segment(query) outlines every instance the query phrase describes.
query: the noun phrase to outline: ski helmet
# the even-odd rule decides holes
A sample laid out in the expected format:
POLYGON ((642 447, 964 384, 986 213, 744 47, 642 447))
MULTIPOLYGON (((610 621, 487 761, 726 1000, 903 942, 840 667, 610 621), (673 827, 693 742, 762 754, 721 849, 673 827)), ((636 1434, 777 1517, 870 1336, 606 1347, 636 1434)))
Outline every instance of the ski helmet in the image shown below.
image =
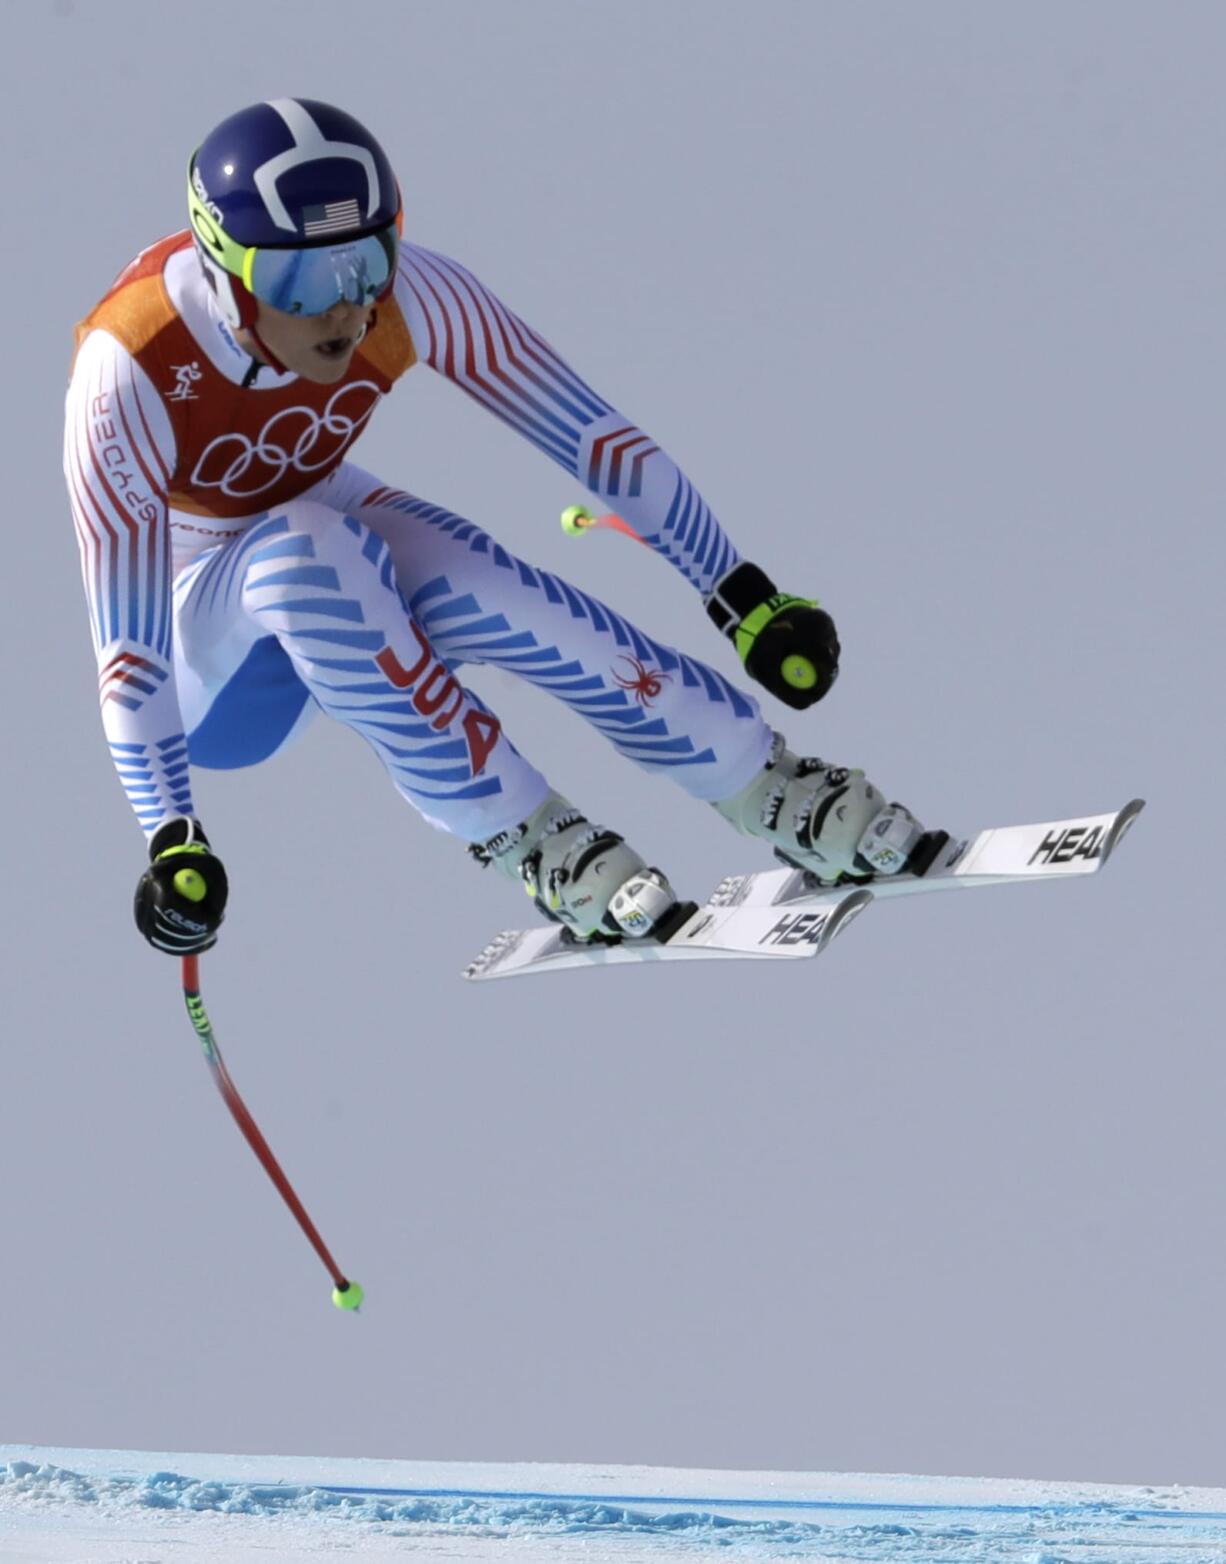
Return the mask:
POLYGON ((245 108, 227 118, 208 135, 190 159, 188 196, 191 227, 204 272, 227 321, 234 327, 254 327, 258 299, 287 313, 315 316, 341 302, 368 303, 383 298, 392 287, 403 217, 399 190, 387 156, 361 123, 335 107, 310 99, 275 99, 245 108))

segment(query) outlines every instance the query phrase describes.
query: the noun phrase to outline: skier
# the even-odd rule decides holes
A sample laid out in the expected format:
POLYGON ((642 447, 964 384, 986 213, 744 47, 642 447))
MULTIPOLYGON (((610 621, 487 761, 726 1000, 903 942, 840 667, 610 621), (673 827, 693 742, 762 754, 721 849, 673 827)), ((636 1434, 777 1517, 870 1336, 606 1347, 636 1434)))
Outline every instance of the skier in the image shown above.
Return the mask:
POLYGON ((416 362, 442 373, 616 508, 698 590, 715 625, 735 642, 749 675, 796 709, 822 698, 836 676, 839 647, 831 619, 813 603, 781 593, 761 568, 741 559, 696 489, 655 443, 579 378, 538 335, 457 262, 402 239, 402 199, 387 156, 352 116, 313 99, 276 99, 238 111, 210 133, 189 162, 189 228, 142 251, 80 325, 66 409, 65 465, 96 649, 103 725, 117 771, 148 840, 149 863, 135 895, 138 928, 159 951, 191 955, 215 944, 228 893, 227 875, 194 811, 189 769, 251 766, 285 747, 319 707, 370 742, 402 795, 433 824, 464 839, 478 860, 527 885, 540 909, 584 940, 667 933, 677 902, 669 883, 617 833, 593 825, 512 746, 494 713, 455 676, 462 663, 492 663, 554 694, 645 769, 667 775, 742 831, 825 880, 899 871, 922 829, 902 806, 888 805, 861 773, 793 755, 743 691, 703 663, 646 635, 627 619, 561 578, 523 562, 471 522, 383 482, 346 459, 379 401, 416 362))

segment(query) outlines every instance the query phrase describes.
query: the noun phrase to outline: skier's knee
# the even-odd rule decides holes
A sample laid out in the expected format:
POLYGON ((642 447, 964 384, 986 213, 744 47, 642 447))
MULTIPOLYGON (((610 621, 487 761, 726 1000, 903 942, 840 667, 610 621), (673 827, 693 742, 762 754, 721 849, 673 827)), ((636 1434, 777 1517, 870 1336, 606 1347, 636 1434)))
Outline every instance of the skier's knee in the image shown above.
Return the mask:
POLYGON ((372 555, 384 549, 383 541, 362 521, 342 511, 316 501, 300 500, 286 505, 284 513, 292 533, 310 538, 317 557, 327 556, 330 563, 336 564, 343 560, 354 559, 364 556, 369 562, 372 555))
POLYGON ((287 526, 290 534, 307 536, 316 541, 323 541, 345 518, 342 511, 316 500, 302 498, 286 502, 270 514, 270 520, 282 522, 287 526))
POLYGON ((262 603, 301 596, 301 586, 323 584, 319 568, 332 572, 331 587, 356 594, 373 570, 392 579, 385 543, 365 524, 342 511, 313 500, 290 501, 275 514, 288 525, 288 530, 251 555, 245 572, 244 592, 257 592, 262 603))

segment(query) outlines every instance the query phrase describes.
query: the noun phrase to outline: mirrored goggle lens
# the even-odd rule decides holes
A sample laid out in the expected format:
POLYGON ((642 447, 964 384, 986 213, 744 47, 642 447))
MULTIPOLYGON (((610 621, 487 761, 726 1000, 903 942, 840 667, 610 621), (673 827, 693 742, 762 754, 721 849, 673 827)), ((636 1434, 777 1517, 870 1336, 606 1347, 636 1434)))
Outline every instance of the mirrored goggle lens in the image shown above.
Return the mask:
POLYGON ((358 305, 372 303, 386 288, 395 267, 398 239, 395 224, 387 229, 361 238, 296 250, 250 249, 244 259, 243 280, 249 291, 262 301, 283 312, 307 316, 321 314, 344 300, 358 305))

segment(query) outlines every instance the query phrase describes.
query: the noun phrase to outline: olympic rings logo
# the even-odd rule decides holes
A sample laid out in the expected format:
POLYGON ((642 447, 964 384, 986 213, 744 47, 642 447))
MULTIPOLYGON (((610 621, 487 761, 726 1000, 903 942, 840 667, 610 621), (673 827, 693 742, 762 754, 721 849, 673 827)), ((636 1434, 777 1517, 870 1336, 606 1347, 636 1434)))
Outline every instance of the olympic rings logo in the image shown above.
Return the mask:
POLYGON ((289 470, 304 474, 314 474, 334 462, 365 426, 382 394, 377 384, 362 379, 336 389, 320 414, 303 404, 285 408, 270 417, 254 441, 243 433, 231 432, 214 438, 199 457, 191 476, 191 485, 202 488, 217 488, 232 498, 250 498, 274 487, 289 470))

